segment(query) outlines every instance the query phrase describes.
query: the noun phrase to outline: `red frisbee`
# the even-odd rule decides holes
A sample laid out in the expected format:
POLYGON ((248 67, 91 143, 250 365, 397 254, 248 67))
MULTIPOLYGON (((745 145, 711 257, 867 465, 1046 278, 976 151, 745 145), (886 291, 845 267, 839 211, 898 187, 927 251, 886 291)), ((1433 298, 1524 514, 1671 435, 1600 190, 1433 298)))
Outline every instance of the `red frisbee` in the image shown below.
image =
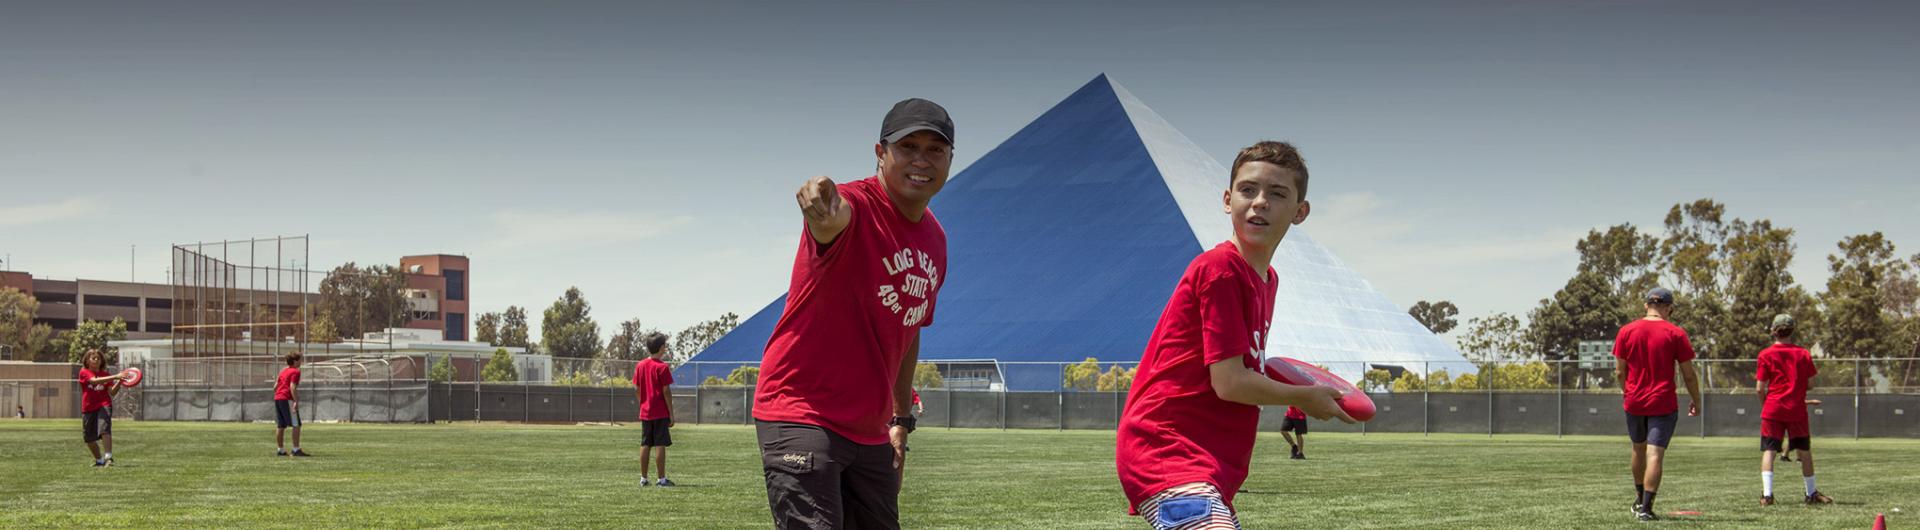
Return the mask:
POLYGON ((1355 420, 1363 422, 1368 421, 1375 415, 1376 407, 1368 395, 1349 382, 1317 366, 1291 358, 1279 357, 1269 357, 1264 363, 1265 373, 1274 380, 1293 385, 1317 385, 1330 387, 1339 391, 1342 395, 1337 401, 1345 412, 1355 420))
POLYGON ((122 372, 122 374, 128 376, 120 382, 123 387, 134 387, 139 385, 143 378, 143 372, 138 368, 129 368, 122 372))

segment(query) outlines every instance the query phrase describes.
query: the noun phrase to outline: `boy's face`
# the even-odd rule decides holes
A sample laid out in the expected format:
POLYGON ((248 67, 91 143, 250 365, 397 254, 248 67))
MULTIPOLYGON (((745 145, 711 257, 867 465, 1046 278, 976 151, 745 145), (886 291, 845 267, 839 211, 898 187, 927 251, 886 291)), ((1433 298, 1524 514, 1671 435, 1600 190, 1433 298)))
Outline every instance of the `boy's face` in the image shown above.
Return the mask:
POLYGON ((942 189, 947 179, 952 159, 951 146, 939 135, 930 131, 918 131, 892 143, 877 143, 875 147, 881 181, 889 192, 896 198, 914 204, 925 205, 942 189))
POLYGON ((1232 219, 1236 238, 1240 243, 1273 249, 1281 242, 1290 226, 1304 222, 1310 212, 1310 203, 1300 198, 1295 172, 1271 163, 1255 161, 1241 165, 1223 196, 1224 210, 1232 219))

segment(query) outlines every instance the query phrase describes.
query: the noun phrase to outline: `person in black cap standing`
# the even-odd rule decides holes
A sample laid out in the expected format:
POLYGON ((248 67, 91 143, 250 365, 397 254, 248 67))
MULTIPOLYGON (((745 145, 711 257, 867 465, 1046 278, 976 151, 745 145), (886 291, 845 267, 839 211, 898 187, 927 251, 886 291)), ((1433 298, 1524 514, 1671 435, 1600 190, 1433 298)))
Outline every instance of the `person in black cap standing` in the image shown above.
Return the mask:
POLYGON ((1622 384, 1628 433, 1633 446, 1630 466, 1637 494, 1632 513, 1641 521, 1658 520, 1652 506, 1661 482, 1664 454, 1674 432, 1678 411, 1674 380, 1677 365, 1691 399, 1687 416, 1697 416, 1700 393, 1697 375, 1690 361, 1696 356, 1685 331, 1669 321, 1674 301, 1672 291, 1655 286, 1645 297, 1646 317, 1624 325, 1616 337, 1612 353, 1617 358, 1615 376, 1622 384))
POLYGON ((945 108, 923 98, 899 101, 885 117, 874 149, 878 175, 840 185, 825 176, 810 178, 795 195, 806 225, 796 253, 786 304, 765 350, 753 408, 774 525, 781 529, 900 528, 898 499, 909 434, 914 430, 911 381, 919 350, 920 329, 931 324, 947 261, 946 235, 928 204, 945 184, 952 160, 954 128, 945 108))

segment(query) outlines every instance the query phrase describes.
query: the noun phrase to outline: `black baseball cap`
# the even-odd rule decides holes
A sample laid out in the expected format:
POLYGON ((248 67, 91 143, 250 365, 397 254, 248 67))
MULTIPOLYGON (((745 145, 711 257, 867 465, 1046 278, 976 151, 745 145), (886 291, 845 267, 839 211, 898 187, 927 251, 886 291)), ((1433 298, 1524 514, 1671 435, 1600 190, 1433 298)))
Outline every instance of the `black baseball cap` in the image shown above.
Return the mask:
POLYGON ((1673 294, 1669 289, 1662 287, 1655 287, 1646 292, 1646 302, 1653 304, 1674 304, 1673 294))
POLYGON ((954 125, 946 110, 936 103, 920 98, 911 98, 897 102, 884 118, 881 130, 881 140, 888 143, 896 142, 915 132, 926 130, 940 135, 950 146, 954 144, 954 125))

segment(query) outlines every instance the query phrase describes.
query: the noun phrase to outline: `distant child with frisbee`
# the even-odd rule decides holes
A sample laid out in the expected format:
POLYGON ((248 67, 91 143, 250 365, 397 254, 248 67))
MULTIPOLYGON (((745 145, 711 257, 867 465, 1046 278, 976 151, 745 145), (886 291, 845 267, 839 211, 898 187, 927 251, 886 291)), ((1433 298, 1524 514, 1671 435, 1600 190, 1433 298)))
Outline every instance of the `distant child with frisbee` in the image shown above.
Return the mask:
POLYGON ((112 445, 112 399, 122 387, 118 382, 127 377, 119 374, 108 375, 104 354, 98 349, 86 351, 82 357, 82 367, 78 373, 78 380, 82 390, 83 439, 94 458, 94 467, 104 467, 113 465, 112 445))

